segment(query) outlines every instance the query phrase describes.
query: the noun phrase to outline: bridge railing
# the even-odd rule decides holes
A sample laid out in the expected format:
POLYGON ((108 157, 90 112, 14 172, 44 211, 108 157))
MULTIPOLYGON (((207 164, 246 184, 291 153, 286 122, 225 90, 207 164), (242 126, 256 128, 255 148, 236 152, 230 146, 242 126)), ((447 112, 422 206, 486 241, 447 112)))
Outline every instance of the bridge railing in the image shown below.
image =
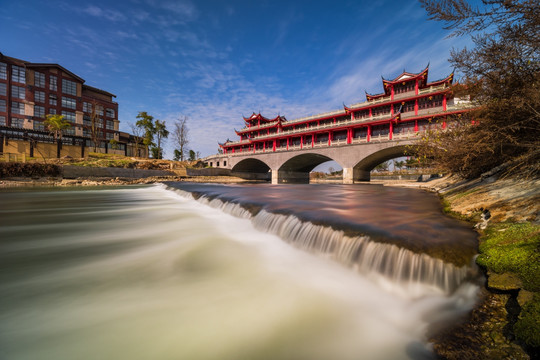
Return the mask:
MULTIPOLYGON (((328 145, 328 140, 316 142, 312 144, 310 143, 301 145, 299 144, 280 147, 276 147, 275 151, 271 148, 252 150, 248 150, 240 152, 231 153, 225 154, 232 156, 245 156, 251 154, 271 153, 280 152, 300 150, 305 150, 313 148, 317 148, 352 145, 366 143, 370 143, 390 141, 389 134, 370 135, 370 141, 367 141, 367 137, 353 138, 349 144, 346 139, 331 140, 331 145, 328 145)), ((397 133, 393 133, 392 140, 412 140, 420 138, 418 137, 425 131, 406 131, 408 132, 397 133)))
POLYGON ((286 136, 301 133, 317 131, 327 129, 344 126, 364 123, 392 117, 391 113, 388 113, 370 117, 355 118, 354 120, 341 121, 337 123, 333 123, 315 126, 311 126, 307 128, 288 130, 283 131, 278 133, 269 134, 258 136, 253 137, 252 140, 261 140, 263 139, 281 136, 286 136))

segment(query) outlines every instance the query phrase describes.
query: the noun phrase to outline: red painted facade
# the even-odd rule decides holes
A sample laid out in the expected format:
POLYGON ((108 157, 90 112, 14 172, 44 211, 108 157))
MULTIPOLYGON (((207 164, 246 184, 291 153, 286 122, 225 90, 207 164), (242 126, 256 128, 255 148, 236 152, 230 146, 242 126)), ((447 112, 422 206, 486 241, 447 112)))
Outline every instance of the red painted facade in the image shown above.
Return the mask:
POLYGON ((288 121, 284 116, 267 118, 255 113, 244 119, 245 127, 235 133, 241 138, 237 141, 229 141, 219 144, 225 154, 252 152, 284 151, 302 149, 306 147, 315 147, 352 144, 377 140, 392 140, 404 137, 412 137, 430 128, 437 127, 446 128, 446 118, 450 115, 465 113, 469 107, 458 103, 459 98, 455 100, 452 92, 453 74, 435 82, 428 82, 429 66, 419 73, 404 72, 392 80, 382 79, 384 92, 380 94, 366 94, 366 101, 348 106, 340 110, 288 121))

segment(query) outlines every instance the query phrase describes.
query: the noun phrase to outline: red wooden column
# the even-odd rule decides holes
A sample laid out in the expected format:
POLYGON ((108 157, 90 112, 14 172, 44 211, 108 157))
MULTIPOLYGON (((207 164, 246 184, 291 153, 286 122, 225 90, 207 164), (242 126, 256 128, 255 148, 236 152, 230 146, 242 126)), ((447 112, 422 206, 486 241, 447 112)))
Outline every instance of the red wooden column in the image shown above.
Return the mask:
POLYGON ((414 131, 417 132, 418 132, 418 121, 416 118, 415 122, 414 131))
POLYGON ((289 150, 289 137, 286 138, 287 144, 286 145, 286 149, 289 150))
POLYGON ((303 149, 304 135, 301 135, 300 137, 301 143, 300 141, 301 149, 303 149))
POLYGON ((315 140, 315 135, 313 132, 312 137, 312 143, 311 144, 313 149, 315 140))
POLYGON ((394 123, 390 122, 389 127, 389 140, 392 140, 393 136, 393 124, 394 123))
POLYGON ((414 107, 415 115, 418 115, 418 99, 419 98, 415 99, 415 105, 414 107))
POLYGON ((391 100, 395 99, 394 98, 394 87, 392 83, 391 88, 391 100))
POLYGON ((416 79, 415 84, 415 95, 418 95, 419 93, 419 88, 418 79, 416 79))
POLYGON ((273 142, 273 152, 277 151, 276 150, 276 139, 274 139, 273 142))
POLYGON ((263 152, 265 152, 266 148, 266 141, 264 141, 263 144, 263 152))
POLYGON ((331 146, 332 142, 332 131, 329 131, 328 136, 328 146, 331 146))
POLYGON ((447 120, 447 116, 445 116, 442 124, 442 128, 443 130, 446 129, 447 125, 446 120, 447 120))
POLYGON ((371 136, 371 125, 368 125, 367 128, 367 142, 370 142, 371 136))
POLYGON ((372 117, 372 108, 370 108, 369 111, 369 117, 372 117))
POLYGON ((348 128, 347 131, 347 144, 351 144, 352 142, 352 130, 353 130, 352 128, 348 128))
POLYGON ((447 109, 447 99, 446 94, 443 94, 442 104, 443 108, 443 111, 446 111, 447 109))

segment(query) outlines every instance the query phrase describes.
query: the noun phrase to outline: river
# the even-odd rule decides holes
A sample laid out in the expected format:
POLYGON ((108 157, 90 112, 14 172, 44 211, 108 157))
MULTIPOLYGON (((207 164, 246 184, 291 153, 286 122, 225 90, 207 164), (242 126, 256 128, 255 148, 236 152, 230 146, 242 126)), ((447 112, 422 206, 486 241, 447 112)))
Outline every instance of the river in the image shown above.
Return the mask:
POLYGON ((0 192, 0 359, 316 359, 431 359, 428 331, 447 325, 473 307, 478 289, 475 270, 469 265, 476 245, 474 233, 461 223, 443 216, 436 196, 421 191, 369 185, 221 185, 172 183, 148 186, 89 189, 74 188, 0 192))

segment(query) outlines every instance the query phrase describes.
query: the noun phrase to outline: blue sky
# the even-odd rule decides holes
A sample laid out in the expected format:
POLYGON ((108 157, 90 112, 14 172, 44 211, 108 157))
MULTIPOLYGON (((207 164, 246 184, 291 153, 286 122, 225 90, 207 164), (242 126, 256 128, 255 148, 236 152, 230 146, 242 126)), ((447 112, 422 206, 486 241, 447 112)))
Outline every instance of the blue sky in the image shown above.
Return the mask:
MULTIPOLYGON (((403 71, 418 72, 430 62, 430 80, 438 80, 453 71, 447 60, 452 47, 462 48, 467 40, 459 38, 448 38, 440 23, 430 21, 418 2, 409 0, 357 1, 338 0, 330 1, 221 1, 117 0, 113 1, 21 0, 0 0, 0 53, 33 62, 58 63, 86 80, 86 84, 117 94, 121 130, 128 131, 139 111, 146 111, 157 119, 166 120, 171 128, 174 120, 187 115, 190 132, 190 147, 204 156, 217 153, 217 142, 237 138, 233 130, 243 128, 242 115, 248 116, 255 111, 272 118, 281 113, 289 119, 336 109, 365 99, 364 91, 382 93, 381 76, 392 79, 403 71)), ((164 156, 172 158, 173 148, 170 139, 164 156)))

